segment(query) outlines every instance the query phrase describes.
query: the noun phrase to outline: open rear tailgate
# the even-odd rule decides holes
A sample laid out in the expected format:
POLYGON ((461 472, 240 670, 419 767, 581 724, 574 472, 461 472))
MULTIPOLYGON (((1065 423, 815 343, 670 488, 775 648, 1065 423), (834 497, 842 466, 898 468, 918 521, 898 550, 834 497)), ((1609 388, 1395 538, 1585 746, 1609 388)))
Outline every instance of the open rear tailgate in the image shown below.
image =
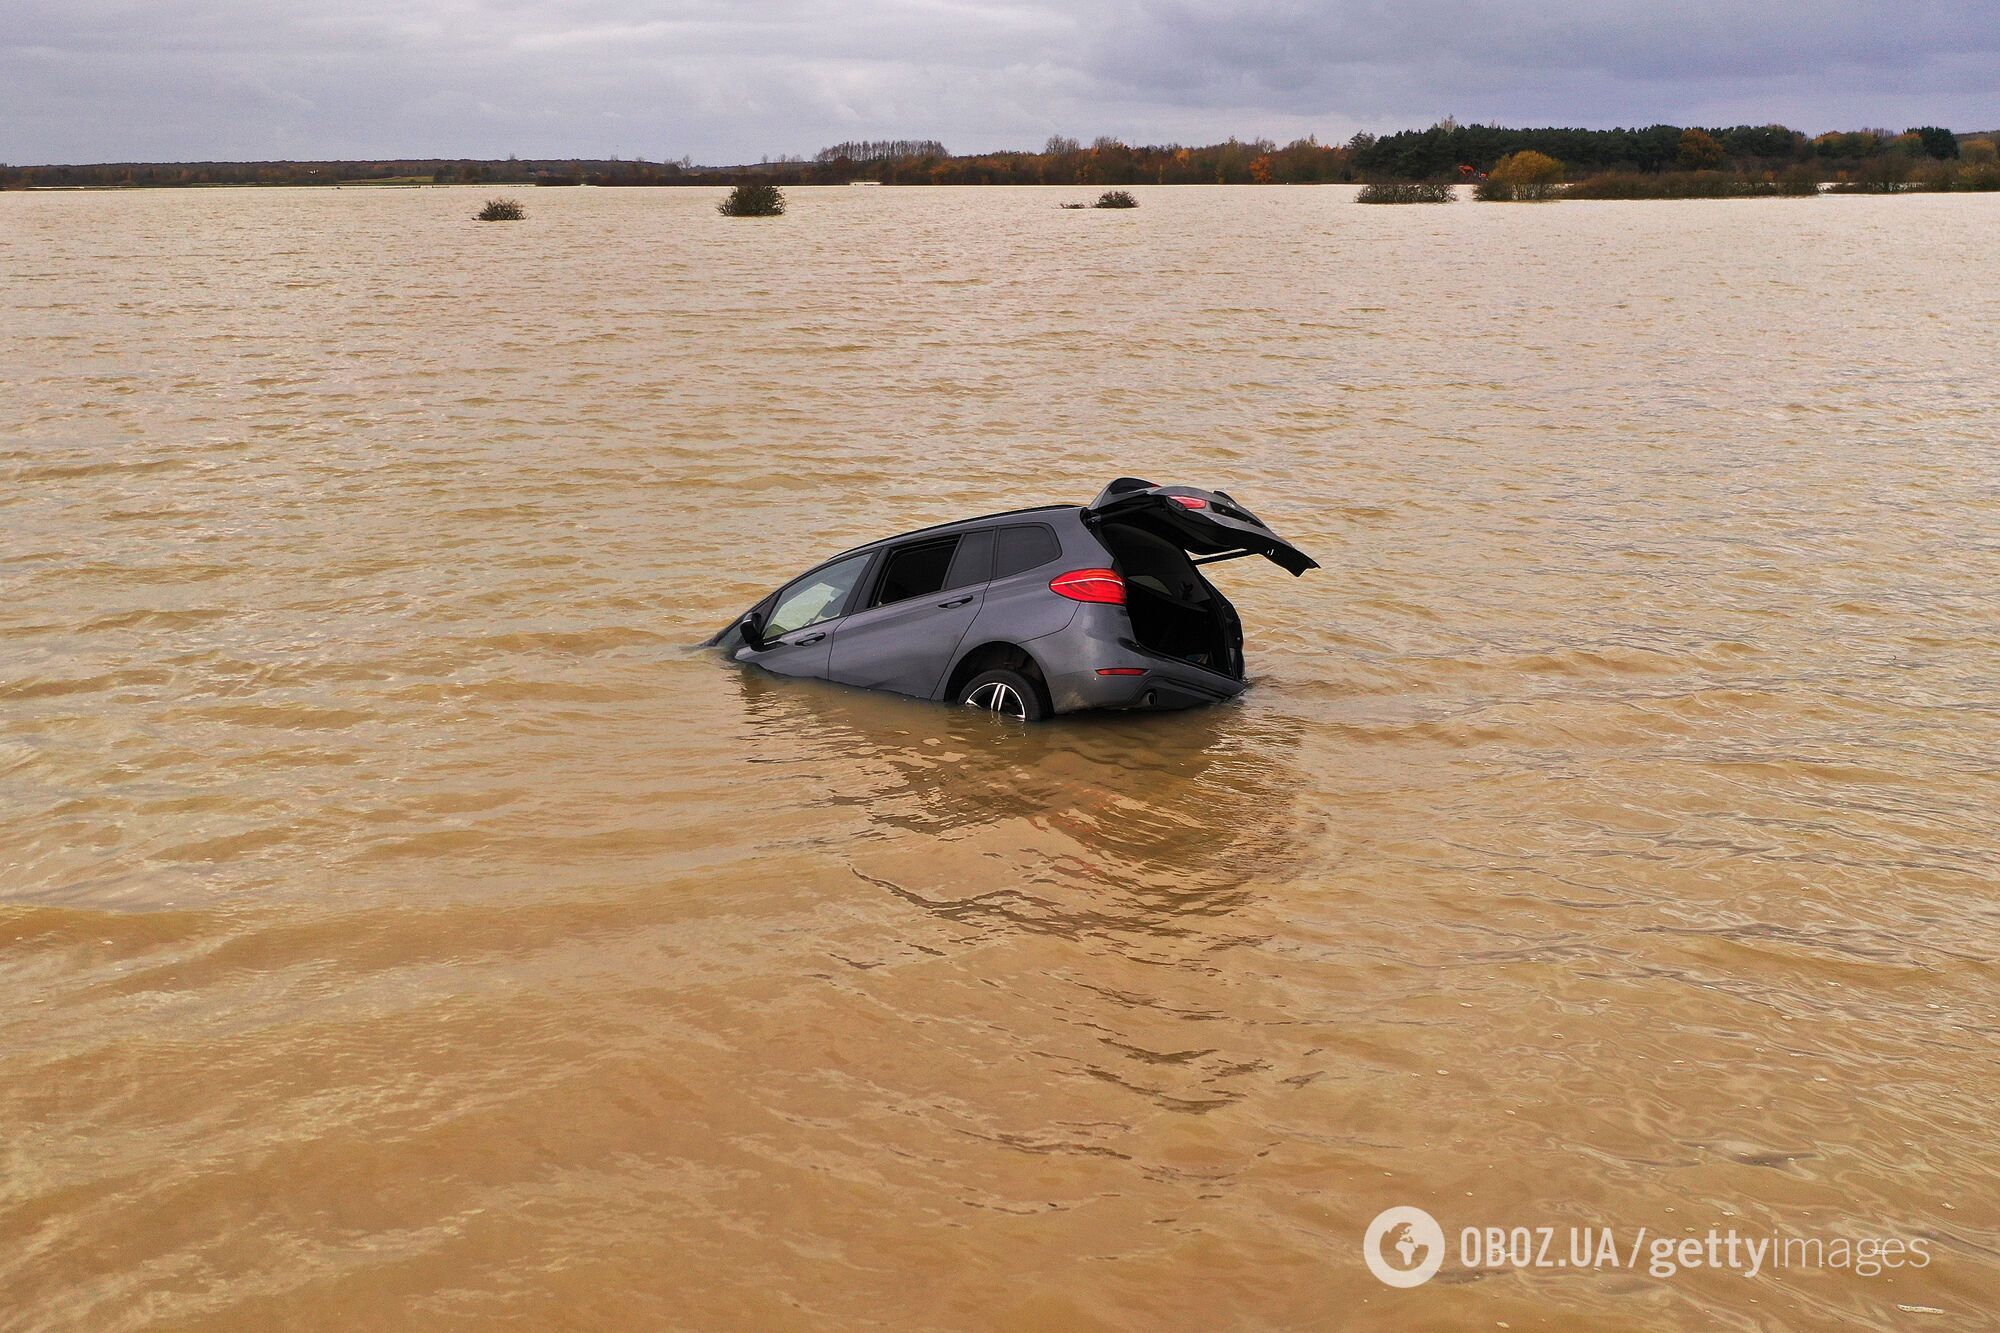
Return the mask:
POLYGON ((1261 554, 1297 577, 1318 563, 1283 539, 1226 493, 1176 485, 1158 486, 1140 479, 1125 477, 1113 481, 1082 513, 1087 522, 1118 521, 1142 527, 1196 555, 1219 555, 1234 552, 1261 554))

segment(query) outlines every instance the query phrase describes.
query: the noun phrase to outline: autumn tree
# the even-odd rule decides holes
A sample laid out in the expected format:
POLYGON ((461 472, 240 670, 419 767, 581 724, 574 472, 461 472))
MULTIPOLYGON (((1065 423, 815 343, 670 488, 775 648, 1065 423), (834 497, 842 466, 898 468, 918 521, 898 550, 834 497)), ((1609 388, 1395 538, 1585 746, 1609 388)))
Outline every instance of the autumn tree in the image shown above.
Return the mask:
POLYGON ((1675 164, 1684 170, 1708 170, 1717 168, 1725 161, 1726 153, 1724 147, 1715 137, 1698 128, 1685 129, 1680 138, 1675 164))
POLYGON ((1482 192, 1480 198, 1487 199, 1538 201, 1554 197, 1565 174, 1564 164, 1555 158, 1534 150, 1522 150, 1501 158, 1489 174, 1489 182, 1501 188, 1482 192))

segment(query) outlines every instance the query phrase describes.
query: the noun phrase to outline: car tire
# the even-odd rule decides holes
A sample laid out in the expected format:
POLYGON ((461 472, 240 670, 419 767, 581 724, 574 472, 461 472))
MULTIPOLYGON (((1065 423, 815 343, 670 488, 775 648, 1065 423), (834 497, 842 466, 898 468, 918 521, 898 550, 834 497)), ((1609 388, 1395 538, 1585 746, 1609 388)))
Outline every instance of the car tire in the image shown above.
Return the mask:
POLYGON ((1006 668, 996 668, 977 674, 960 689, 956 701, 963 705, 1029 722, 1042 721, 1050 714, 1037 685, 1020 672, 1006 668))

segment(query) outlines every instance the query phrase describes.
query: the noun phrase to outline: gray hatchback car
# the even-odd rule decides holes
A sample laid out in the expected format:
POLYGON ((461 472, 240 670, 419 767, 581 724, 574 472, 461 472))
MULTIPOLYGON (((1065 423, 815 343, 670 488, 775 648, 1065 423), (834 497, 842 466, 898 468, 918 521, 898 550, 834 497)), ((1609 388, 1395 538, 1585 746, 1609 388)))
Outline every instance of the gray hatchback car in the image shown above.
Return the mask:
POLYGON ((1051 505, 960 520, 868 544, 833 557, 777 589, 709 642, 737 660, 771 671, 973 706, 1027 720, 1087 709, 1173 709, 1221 701, 1245 689, 1241 625, 1235 609, 1198 568, 1214 561, 1261 555, 1296 576, 1318 565, 1225 493, 1120 477, 1087 506, 1051 505))

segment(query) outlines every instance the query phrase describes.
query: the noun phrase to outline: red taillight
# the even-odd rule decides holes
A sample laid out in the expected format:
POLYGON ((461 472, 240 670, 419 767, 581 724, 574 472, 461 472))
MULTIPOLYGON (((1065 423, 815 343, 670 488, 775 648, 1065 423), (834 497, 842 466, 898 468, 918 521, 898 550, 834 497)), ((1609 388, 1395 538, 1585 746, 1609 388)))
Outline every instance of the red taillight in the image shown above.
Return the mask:
POLYGON ((1050 583, 1051 590, 1069 599, 1085 602, 1124 605, 1126 601, 1125 581, 1114 570, 1099 568, 1068 571, 1055 577, 1050 583))
POLYGON ((1097 668, 1095 673, 1101 676, 1140 676, 1146 673, 1146 668, 1128 667, 1097 668))
POLYGON ((1193 510, 1204 509, 1208 507, 1208 502, 1202 498, 1191 496, 1171 495, 1166 498, 1186 509, 1193 510))

